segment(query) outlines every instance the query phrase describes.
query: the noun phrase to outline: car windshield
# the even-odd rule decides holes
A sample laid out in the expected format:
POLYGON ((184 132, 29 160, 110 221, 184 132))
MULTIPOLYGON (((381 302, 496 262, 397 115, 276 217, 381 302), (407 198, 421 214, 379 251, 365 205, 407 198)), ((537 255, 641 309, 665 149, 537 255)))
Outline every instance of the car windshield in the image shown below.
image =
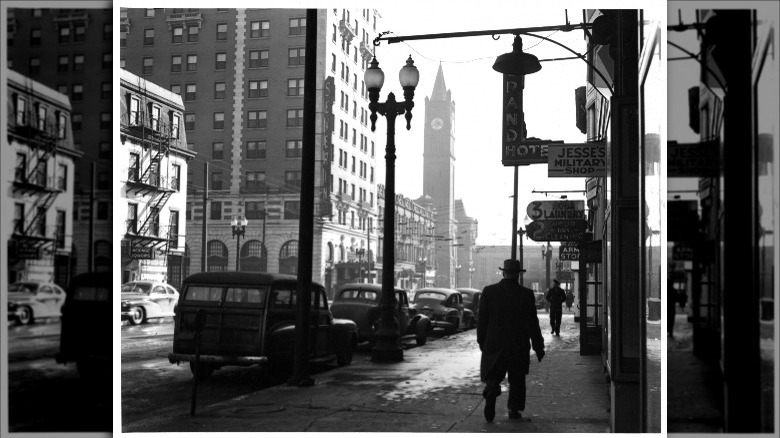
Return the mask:
POLYGON ((9 286, 9 292, 13 292, 32 293, 36 290, 38 285, 35 283, 25 283, 19 282, 21 283, 14 283, 9 286))
POLYGON ((340 299, 345 300, 356 300, 377 301, 380 295, 373 291, 362 290, 344 289, 340 294, 340 299))
POLYGON ((462 293, 463 303, 466 304, 470 304, 472 301, 472 296, 468 294, 464 293, 462 293))
POLYGON ((123 285, 121 291, 123 293, 140 293, 149 294, 151 287, 151 283, 141 283, 131 282, 123 285))
POLYGON ((442 301, 446 299, 446 295, 442 293, 438 292, 432 292, 426 291, 424 292, 418 292, 415 298, 415 303, 423 301, 442 301))

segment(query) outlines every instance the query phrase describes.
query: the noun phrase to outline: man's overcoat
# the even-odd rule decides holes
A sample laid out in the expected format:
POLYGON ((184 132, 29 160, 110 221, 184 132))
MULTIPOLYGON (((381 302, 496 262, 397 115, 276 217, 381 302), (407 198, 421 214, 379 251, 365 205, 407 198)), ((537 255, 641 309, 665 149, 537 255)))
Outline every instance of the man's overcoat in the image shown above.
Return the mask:
POLYGON ((529 374, 530 350, 533 342, 534 351, 545 348, 536 312, 534 294, 532 290, 519 285, 516 279, 505 278, 498 283, 484 288, 479 308, 480 317, 477 329, 477 340, 482 350, 481 367, 481 379, 484 381, 488 372, 503 355, 510 367, 518 369, 525 374, 529 374))

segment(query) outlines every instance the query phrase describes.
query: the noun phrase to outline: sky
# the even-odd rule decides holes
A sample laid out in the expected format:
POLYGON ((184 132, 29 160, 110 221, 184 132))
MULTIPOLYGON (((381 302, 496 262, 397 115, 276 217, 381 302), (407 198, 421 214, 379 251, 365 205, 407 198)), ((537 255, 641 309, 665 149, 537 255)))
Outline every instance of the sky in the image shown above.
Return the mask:
MULTIPOLYGON (((412 41, 390 44, 384 41, 376 49, 376 57, 386 77, 379 101, 384 101, 391 90, 401 99, 402 91, 397 79, 397 74, 410 54, 421 75, 415 94, 412 127, 408 132, 401 117, 396 121, 396 192, 414 200, 423 194, 423 143, 425 96, 430 97, 438 68, 442 66, 446 87, 451 91, 455 106, 455 198, 463 200, 467 214, 479 221, 478 245, 511 245, 512 234, 513 167, 504 167, 501 162, 502 75, 491 68, 496 57, 512 50, 513 34, 502 34, 498 40, 485 36, 412 41)), ((440 4, 415 6, 413 17, 407 8, 393 7, 378 9, 382 17, 378 31, 391 31, 393 36, 559 25, 566 24, 565 7, 529 9, 527 3, 489 3, 478 9, 470 2, 443 8, 440 4)), ((586 138, 575 126, 574 89, 585 84, 587 63, 577 60, 542 62, 542 70, 527 77, 524 98, 525 118, 529 136, 575 143, 585 142, 586 138)), ((524 226, 526 206, 533 200, 554 200, 565 194, 570 199, 585 199, 582 193, 553 193, 546 195, 532 191, 585 190, 584 178, 547 178, 547 164, 520 166, 518 192, 518 226, 524 226)), ((523 36, 523 49, 541 59, 573 56, 569 52, 551 43, 529 36, 523 36)), ((580 53, 586 52, 586 43, 581 30, 569 32, 540 32, 580 53)), ((569 21, 574 24, 582 22, 582 9, 569 9, 569 21)), ((377 132, 386 134, 386 119, 377 119, 377 132)), ((378 160, 379 181, 384 182, 384 166, 378 160)), ((534 244, 529 239, 523 244, 534 244)))

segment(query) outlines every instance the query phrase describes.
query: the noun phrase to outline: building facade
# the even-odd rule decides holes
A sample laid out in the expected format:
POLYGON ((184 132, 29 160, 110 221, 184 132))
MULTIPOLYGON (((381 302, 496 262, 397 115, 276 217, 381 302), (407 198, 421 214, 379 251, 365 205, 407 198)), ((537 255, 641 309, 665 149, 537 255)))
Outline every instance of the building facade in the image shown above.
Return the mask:
MULTIPOLYGON (((191 271, 240 269, 292 273, 297 271, 301 168, 306 18, 305 10, 297 9, 121 9, 121 66, 182 96, 185 105, 184 122, 190 149, 198 154, 190 167, 186 216, 191 232, 186 239, 185 250, 191 271), (230 223, 234 219, 248 220, 244 235, 234 235, 230 223)), ((359 272, 350 268, 361 251, 375 262, 371 242, 376 243, 376 135, 369 130, 368 94, 361 78, 373 54, 373 40, 380 15, 374 9, 319 9, 318 13, 316 138, 315 215, 313 278, 326 284, 330 291, 341 272, 357 282, 359 272), (344 247, 343 257, 336 249, 344 247)))
POLYGON ((15 8, 8 10, 8 50, 7 57, 8 67, 69 97, 71 109, 72 144, 82 155, 71 182, 73 186, 73 202, 74 238, 70 253, 73 275, 91 270, 106 271, 112 268, 112 193, 111 189, 112 173, 112 100, 114 96, 112 89, 112 9, 99 7, 104 4, 95 3, 96 9, 61 9, 15 8))
POLYGON ((182 124, 185 109, 180 96, 122 69, 120 73, 120 135, 115 148, 121 186, 118 199, 114 207, 120 219, 115 228, 121 245, 122 282, 136 280, 165 281, 179 288, 187 273, 183 266, 186 225, 185 217, 188 162, 196 155, 187 149, 186 134, 182 124))
MULTIPOLYGON (((74 147, 71 126, 71 107, 67 96, 9 69, 7 73, 7 137, 3 138, 3 148, 13 149, 14 160, 4 160, 2 175, 13 176, 3 180, 3 192, 13 203, 13 224, 6 224, 11 231, 7 244, 7 258, 2 269, 7 269, 8 282, 25 281, 54 282, 65 288, 73 274, 74 264, 72 253, 74 234, 73 216, 74 176, 76 165, 82 154, 74 147)), ((12 156, 6 151, 3 156, 12 156)))

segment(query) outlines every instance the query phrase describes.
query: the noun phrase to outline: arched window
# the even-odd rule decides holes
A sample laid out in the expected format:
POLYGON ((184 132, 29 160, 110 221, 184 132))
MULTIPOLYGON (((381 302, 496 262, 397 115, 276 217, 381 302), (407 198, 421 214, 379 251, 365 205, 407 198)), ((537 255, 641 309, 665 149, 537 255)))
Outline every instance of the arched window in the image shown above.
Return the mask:
POLYGON ((290 240, 285 243, 280 250, 279 259, 279 273, 283 273, 297 275, 298 255, 298 240, 290 240))
POLYGON ((346 260, 345 249, 342 243, 339 247, 340 252, 340 256, 339 260, 340 262, 344 262, 346 260))
POLYGON ((330 242, 328 242, 328 256, 327 261, 332 263, 334 260, 334 247, 332 243, 330 242))
POLYGON ((228 263, 228 250, 226 245, 222 242, 218 240, 212 240, 207 243, 208 269, 209 272, 222 271, 226 271, 228 263))
POLYGON ((112 268, 112 254, 111 243, 106 240, 99 240, 95 242, 94 268, 95 272, 111 272, 112 268))
POLYGON ((240 269, 243 271, 256 271, 263 272, 267 271, 267 252, 262 242, 258 240, 249 240, 242 245, 240 253, 240 269))

